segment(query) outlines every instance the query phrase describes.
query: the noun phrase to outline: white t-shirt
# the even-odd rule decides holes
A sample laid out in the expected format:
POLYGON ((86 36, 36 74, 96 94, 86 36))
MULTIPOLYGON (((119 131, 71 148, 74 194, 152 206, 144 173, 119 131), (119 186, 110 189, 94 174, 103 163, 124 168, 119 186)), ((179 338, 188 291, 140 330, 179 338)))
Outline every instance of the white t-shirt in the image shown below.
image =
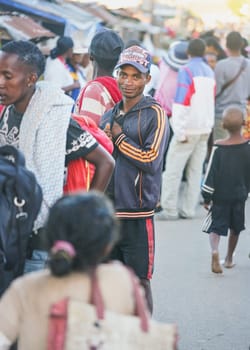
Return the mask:
POLYGON ((152 64, 150 68, 150 72, 151 78, 150 82, 147 84, 146 85, 144 89, 144 94, 147 95, 148 95, 150 90, 152 89, 156 90, 160 76, 160 71, 157 65, 153 64, 152 64))
POLYGON ((44 75, 44 80, 49 81, 61 88, 65 87, 74 83, 74 81, 70 73, 70 72, 62 61, 58 58, 53 59, 50 57, 48 57, 46 63, 44 75))

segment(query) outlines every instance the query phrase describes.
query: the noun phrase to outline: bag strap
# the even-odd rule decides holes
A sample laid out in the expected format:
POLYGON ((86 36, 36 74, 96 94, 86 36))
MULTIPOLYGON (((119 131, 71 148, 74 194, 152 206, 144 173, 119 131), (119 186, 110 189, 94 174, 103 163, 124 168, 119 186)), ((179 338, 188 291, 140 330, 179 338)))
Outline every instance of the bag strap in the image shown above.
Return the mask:
MULTIPOLYGON (((139 284, 138 280, 131 269, 127 268, 129 273, 132 284, 135 300, 135 314, 139 317, 141 329, 144 333, 149 331, 149 314, 146 307, 145 301, 140 291, 139 284)), ((96 308, 97 316, 99 320, 103 320, 104 318, 105 309, 103 300, 99 286, 97 277, 96 268, 91 276, 91 302, 96 308)))
POLYGON ((237 80, 237 79, 244 70, 246 68, 247 64, 247 62, 245 58, 243 58, 243 60, 241 64, 240 68, 236 75, 230 80, 223 85, 219 93, 215 95, 217 99, 225 90, 227 88, 237 80))
POLYGON ((68 307, 68 303, 69 299, 67 298, 62 300, 51 305, 50 310, 48 324, 48 333, 47 350, 61 350, 65 349, 66 337, 67 329, 68 307))
POLYGON ((140 319, 141 323, 141 328, 144 332, 148 332, 149 330, 149 314, 146 305, 145 299, 144 299, 140 289, 139 282, 137 278, 132 270, 128 268, 129 273, 131 278, 133 288, 135 299, 136 315, 138 315, 140 319))

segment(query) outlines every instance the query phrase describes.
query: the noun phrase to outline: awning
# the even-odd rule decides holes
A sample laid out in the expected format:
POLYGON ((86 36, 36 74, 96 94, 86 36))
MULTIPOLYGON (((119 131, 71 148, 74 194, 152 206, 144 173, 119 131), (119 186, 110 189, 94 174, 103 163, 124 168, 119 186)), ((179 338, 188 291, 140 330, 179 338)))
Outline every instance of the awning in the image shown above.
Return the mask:
POLYGON ((0 7, 4 10, 12 11, 14 10, 39 17, 43 18, 63 24, 66 22, 64 18, 56 15, 52 13, 45 11, 42 10, 36 7, 34 7, 24 3, 10 0, 0 0, 0 7))
POLYGON ((74 39, 76 36, 81 38, 85 43, 85 47, 87 42, 88 44, 95 31, 97 26, 100 22, 100 18, 76 6, 71 3, 63 2, 61 4, 38 0, 33 1, 27 0, 20 0, 16 1, 10 0, 0 0, 0 8, 15 11, 23 12, 42 21, 42 25, 59 35, 69 35, 74 39))
POLYGON ((65 1, 70 2, 75 6, 76 6, 93 15, 96 17, 100 18, 100 20, 110 26, 112 26, 118 23, 119 22, 119 18, 118 18, 111 13, 105 6, 99 5, 96 3, 84 3, 77 1, 67 0, 65 1))
POLYGON ((2 13, 0 16, 0 30, 8 33, 10 39, 19 40, 31 40, 35 42, 39 42, 39 41, 55 37, 56 35, 42 26, 37 23, 29 17, 25 15, 12 14, 8 13, 2 13))

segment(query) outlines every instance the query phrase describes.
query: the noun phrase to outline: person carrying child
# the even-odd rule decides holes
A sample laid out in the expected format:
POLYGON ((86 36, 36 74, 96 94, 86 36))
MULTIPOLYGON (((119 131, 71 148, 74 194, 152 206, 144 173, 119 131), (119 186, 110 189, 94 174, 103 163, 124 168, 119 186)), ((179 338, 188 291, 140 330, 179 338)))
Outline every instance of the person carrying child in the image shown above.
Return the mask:
POLYGON ((231 105, 224 110, 222 123, 224 128, 229 134, 228 138, 217 140, 214 144, 202 186, 202 193, 204 200, 204 207, 209 211, 202 227, 203 232, 209 233, 209 238, 212 254, 212 261, 211 268, 213 273, 223 273, 219 258, 219 249, 220 236, 227 236, 229 230, 229 235, 227 252, 223 266, 226 268, 234 268, 233 255, 238 242, 240 232, 245 229, 245 203, 250 191, 250 141, 245 139, 242 134, 242 128, 244 124, 244 116, 242 111, 237 105, 231 105))

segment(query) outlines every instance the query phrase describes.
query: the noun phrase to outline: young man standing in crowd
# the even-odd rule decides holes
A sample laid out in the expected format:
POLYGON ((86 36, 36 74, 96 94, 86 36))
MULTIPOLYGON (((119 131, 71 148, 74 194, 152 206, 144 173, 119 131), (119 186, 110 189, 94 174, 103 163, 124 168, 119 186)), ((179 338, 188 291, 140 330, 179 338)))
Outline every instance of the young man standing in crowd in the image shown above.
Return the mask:
POLYGON ((116 259, 133 268, 140 279, 144 288, 150 311, 152 312, 153 304, 150 281, 152 277, 154 262, 154 210, 159 198, 163 157, 169 131, 164 111, 152 97, 143 95, 144 87, 150 80, 150 72, 151 58, 149 52, 138 46, 132 46, 123 51, 116 67, 118 71, 117 76, 118 84, 122 94, 122 101, 116 105, 102 117, 101 125, 112 138, 115 146, 114 155, 116 163, 113 179, 109 189, 121 226, 121 238, 119 242, 111 253, 111 259, 116 259))

